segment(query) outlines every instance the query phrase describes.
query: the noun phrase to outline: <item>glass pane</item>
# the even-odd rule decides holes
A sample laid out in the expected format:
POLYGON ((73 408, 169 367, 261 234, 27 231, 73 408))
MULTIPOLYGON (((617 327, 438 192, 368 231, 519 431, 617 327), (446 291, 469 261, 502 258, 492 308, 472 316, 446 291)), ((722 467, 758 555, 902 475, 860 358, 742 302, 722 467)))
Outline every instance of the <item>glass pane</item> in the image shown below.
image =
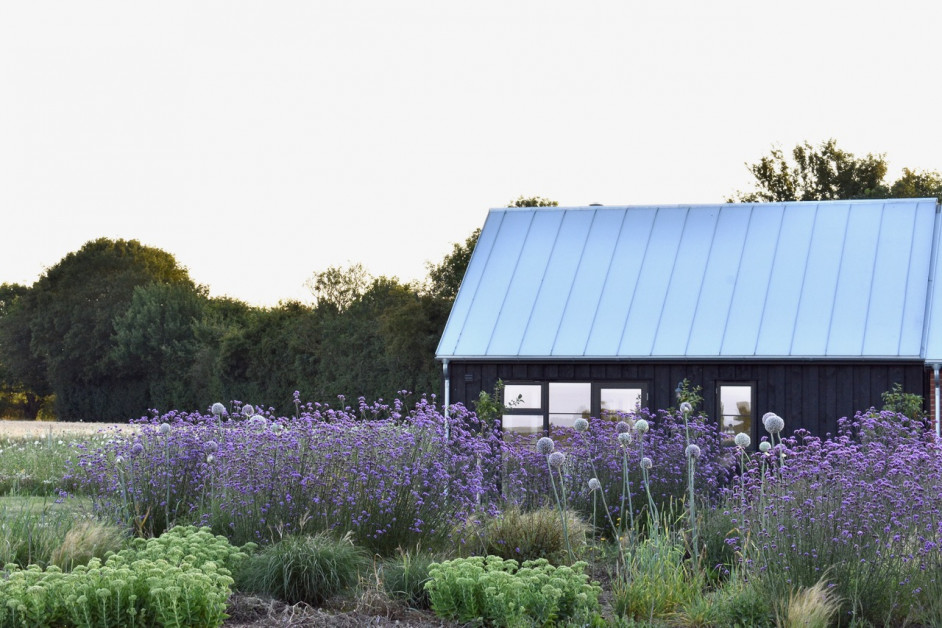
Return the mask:
POLYGON ((588 418, 590 412, 591 396, 591 383, 570 383, 549 383, 549 417, 550 425, 565 426, 571 427, 577 418, 588 418))
POLYGON ((539 384, 507 384, 504 388, 504 405, 514 409, 541 409, 542 397, 542 386, 539 384))
POLYGON ((601 388, 600 392, 601 412, 603 416, 610 415, 620 412, 624 413, 636 411, 641 408, 643 390, 640 388, 601 388))
POLYGON ((752 385, 722 385, 719 389, 721 428, 724 433, 731 436, 743 432, 751 435, 752 411, 751 405, 752 385))
POLYGON ((502 429, 506 432, 513 432, 526 434, 537 433, 543 431, 543 419, 542 415, 534 415, 515 414, 511 415, 502 415, 502 429))

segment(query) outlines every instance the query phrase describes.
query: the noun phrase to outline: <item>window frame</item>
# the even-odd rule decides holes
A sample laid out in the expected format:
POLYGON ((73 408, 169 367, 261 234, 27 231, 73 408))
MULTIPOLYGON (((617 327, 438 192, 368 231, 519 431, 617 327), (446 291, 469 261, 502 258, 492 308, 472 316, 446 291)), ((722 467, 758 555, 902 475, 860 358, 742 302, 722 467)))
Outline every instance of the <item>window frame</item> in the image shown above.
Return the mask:
MULTIPOLYGON (((752 444, 749 449, 754 449, 757 441, 757 384, 756 380, 728 380, 724 379, 715 381, 715 415, 717 418, 718 428, 724 441, 732 442, 736 434, 727 435, 724 429, 724 415, 721 411, 721 388, 725 386, 750 386, 750 410, 751 414, 749 430, 746 432, 749 436, 752 444)), ((737 414, 728 416, 742 416, 737 414)))
POLYGON ((649 408, 650 400, 650 382, 647 380, 602 380, 602 381, 592 381, 592 399, 591 416, 598 418, 602 418, 601 399, 601 393, 602 389, 625 389, 634 388, 641 389, 642 393, 642 397, 641 408, 649 408))

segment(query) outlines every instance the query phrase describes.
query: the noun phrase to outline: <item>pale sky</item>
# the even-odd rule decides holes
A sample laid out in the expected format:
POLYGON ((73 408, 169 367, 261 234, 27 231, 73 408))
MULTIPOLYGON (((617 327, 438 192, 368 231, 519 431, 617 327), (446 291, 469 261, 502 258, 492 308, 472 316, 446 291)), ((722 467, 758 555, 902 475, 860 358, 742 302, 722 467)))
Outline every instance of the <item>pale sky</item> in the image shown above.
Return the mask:
POLYGON ((550 197, 563 205, 718 202, 751 184, 746 167, 771 149, 835 137, 841 147, 856 153, 887 153, 893 178, 904 167, 942 171, 942 45, 935 32, 942 21, 942 2, 800 0, 632 1, 277 1, 47 2, 0 0, 0 282, 31 283, 68 253, 97 237, 136 239, 172 253, 209 292, 268 306, 287 299, 312 300, 303 283, 317 270, 359 261, 373 273, 415 280, 485 220, 487 210, 521 195, 550 197))

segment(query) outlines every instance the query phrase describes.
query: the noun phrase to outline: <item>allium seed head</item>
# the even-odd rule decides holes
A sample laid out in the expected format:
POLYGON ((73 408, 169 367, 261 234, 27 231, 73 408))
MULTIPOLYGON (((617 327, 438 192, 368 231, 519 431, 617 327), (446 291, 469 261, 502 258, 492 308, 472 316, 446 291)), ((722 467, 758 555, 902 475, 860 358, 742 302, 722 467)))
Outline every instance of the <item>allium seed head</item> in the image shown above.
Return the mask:
POLYGON ((209 464, 211 464, 213 463, 215 459, 213 454, 209 454, 206 458, 206 462, 209 464))
POLYGON ((588 482, 588 486, 590 491, 596 491, 601 489, 600 481, 596 478, 591 478, 588 482))
POLYGON ((642 469, 648 470, 652 468, 653 464, 652 460, 648 457, 643 457, 640 462, 640 465, 642 469))
POLYGON ((686 458, 697 459, 701 456, 701 450, 699 446, 695 444, 691 444, 686 447, 685 452, 686 458))
POLYGON ((249 426, 256 430, 264 429, 267 425, 266 419, 261 415, 255 415, 250 418, 248 422, 249 426))
POLYGON ((543 436, 539 439, 536 445, 537 452, 543 455, 548 455, 553 452, 555 447, 554 442, 551 438, 543 436))
POLYGON ((242 409, 242 413, 244 417, 251 417, 255 415, 255 408, 250 404, 246 404, 242 409))
POLYGON ((685 401, 680 404, 680 410, 683 414, 688 415, 693 412, 693 407, 691 403, 685 401))
POLYGON ((135 456, 139 455, 139 454, 143 453, 144 449, 143 445, 139 442, 135 442, 132 446, 130 450, 131 454, 135 456))
POLYGON ((647 420, 643 419, 638 419, 634 425, 634 430, 640 434, 645 434, 649 429, 649 424, 647 420))
POLYGON ((549 464, 554 468, 560 468, 564 464, 565 460, 565 454, 559 451, 555 451, 549 455, 548 460, 549 464))
POLYGON ((124 463, 124 458, 120 455, 116 457, 115 461, 117 465, 120 465, 124 463))
POLYGON ((158 429, 160 434, 166 435, 170 433, 171 429, 170 425, 165 422, 161 424, 160 425, 158 429))
POLYGON ((747 449, 751 444, 751 439, 749 435, 741 432, 735 435, 734 441, 735 445, 743 449, 747 449))
POLYGON ((633 439, 631 432, 624 432, 618 434, 618 442, 624 446, 628 446, 632 443, 633 439))
POLYGON ((766 441, 761 441, 758 447, 760 452, 764 453, 768 452, 771 448, 771 446, 770 442, 766 441))
POLYGON ((218 444, 212 440, 204 442, 203 447, 204 451, 208 453, 215 453, 218 449, 218 444))
POLYGON ((217 402, 212 405, 211 410, 212 414, 218 417, 225 413, 225 407, 221 402, 217 402))
POLYGON ((628 422, 624 421, 619 421, 616 425, 616 429, 619 434, 622 433, 630 432, 632 428, 628 422))
POLYGON ((781 432, 784 427, 784 420, 777 415, 773 415, 766 420, 765 425, 766 430, 771 434, 777 434, 781 432))
POLYGON ((763 426, 765 426, 769 418, 773 416, 776 416, 774 412, 767 412, 763 415, 762 420, 763 426))
POLYGON ((273 422, 270 427, 270 429, 273 433, 277 435, 282 433, 285 429, 282 424, 277 422, 273 422))
POLYGON ((574 426, 575 431, 580 432, 584 432, 588 429, 589 425, 588 421, 583 418, 579 418, 574 421, 574 426))

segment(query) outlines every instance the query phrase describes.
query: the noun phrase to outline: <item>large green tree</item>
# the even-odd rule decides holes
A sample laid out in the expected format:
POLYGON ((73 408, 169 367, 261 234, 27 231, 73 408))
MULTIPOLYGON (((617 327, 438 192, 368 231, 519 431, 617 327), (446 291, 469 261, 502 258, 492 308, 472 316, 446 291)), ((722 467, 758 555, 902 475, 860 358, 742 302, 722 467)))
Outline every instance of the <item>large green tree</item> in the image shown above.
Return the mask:
POLYGON ((23 295, 15 301, 12 316, 5 316, 0 327, 0 342, 5 360, 10 359, 14 375, 38 392, 42 382, 29 380, 34 374, 41 373, 48 387, 56 396, 56 412, 61 419, 102 420, 125 420, 146 411, 146 382, 136 373, 125 372, 116 365, 114 351, 116 318, 125 314, 131 304, 135 288, 153 283, 191 283, 187 271, 179 266, 171 254, 138 242, 102 238, 88 243, 53 266, 23 295), (22 341, 28 337, 28 348, 22 341))
POLYGON ((779 148, 773 148, 769 154, 753 164, 746 164, 754 179, 755 189, 747 192, 736 192, 729 202, 771 202, 837 200, 902 197, 942 196, 942 177, 936 172, 920 172, 904 169, 902 178, 891 184, 886 182, 888 165, 884 154, 870 154, 860 157, 838 147, 835 139, 828 139, 816 147, 806 141, 796 146, 788 156, 779 148))

